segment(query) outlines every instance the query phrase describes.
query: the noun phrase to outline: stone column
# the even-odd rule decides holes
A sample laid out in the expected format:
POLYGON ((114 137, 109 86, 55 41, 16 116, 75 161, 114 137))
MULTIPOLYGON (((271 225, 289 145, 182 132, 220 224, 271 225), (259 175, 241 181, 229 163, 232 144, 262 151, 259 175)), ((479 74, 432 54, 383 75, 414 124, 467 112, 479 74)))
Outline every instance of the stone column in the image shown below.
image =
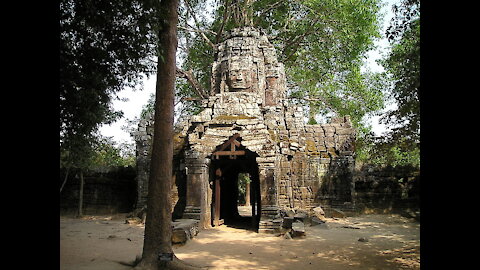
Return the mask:
POLYGON ((259 164, 259 168, 260 174, 259 173, 260 186, 261 198, 262 206, 276 206, 277 204, 276 196, 276 192, 274 176, 274 169, 273 167, 269 167, 261 166, 264 164, 259 164))
POLYGON ((279 229, 280 223, 275 220, 279 210, 277 196, 274 174, 274 163, 259 163, 259 178, 260 186, 261 208, 259 226, 258 233, 275 233, 279 229))
POLYGON ((250 182, 246 183, 245 192, 245 206, 250 206, 250 183, 248 183, 250 182))
POLYGON ((137 184, 137 200, 135 210, 139 211, 146 207, 147 202, 148 188, 148 183, 150 167, 151 154, 153 131, 153 124, 152 120, 153 116, 152 114, 146 116, 146 120, 140 120, 137 131, 133 132, 136 144, 136 160, 137 178, 136 176, 137 184))
POLYGON ((210 159, 201 156, 196 152, 189 152, 186 156, 186 173, 187 177, 186 190, 186 207, 182 218, 190 218, 200 220, 200 227, 205 228, 211 227, 211 206, 210 208, 212 191, 209 185, 209 169, 210 159))

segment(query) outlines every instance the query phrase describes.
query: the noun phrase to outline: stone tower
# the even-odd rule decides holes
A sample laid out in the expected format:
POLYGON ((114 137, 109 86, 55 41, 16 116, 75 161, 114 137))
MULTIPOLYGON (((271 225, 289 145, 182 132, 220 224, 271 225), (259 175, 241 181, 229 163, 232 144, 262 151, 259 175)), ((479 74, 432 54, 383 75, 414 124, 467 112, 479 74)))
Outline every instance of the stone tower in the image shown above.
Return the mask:
POLYGON ((275 49, 265 36, 260 34, 255 28, 244 27, 246 28, 234 29, 228 33, 225 41, 218 46, 218 53, 217 58, 213 65, 212 72, 212 84, 211 95, 220 94, 228 92, 246 92, 258 94, 262 99, 262 106, 270 106, 275 105, 285 97, 285 74, 283 64, 278 62, 275 49))
MULTIPOLYGON (((202 101, 202 111, 177 128, 175 138, 175 175, 173 183, 174 217, 197 218, 203 228, 237 219, 238 173, 248 173, 251 179, 250 200, 253 215, 252 222, 260 232, 274 232, 280 225, 278 219, 286 210, 300 210, 310 214, 315 206, 349 208, 353 206, 353 180, 355 132, 348 117, 335 118, 329 124, 305 125, 302 108, 289 104, 285 98, 286 94, 285 74, 283 64, 278 62, 274 46, 255 28, 246 27, 231 30, 218 47, 218 54, 212 68, 212 86, 209 98, 202 101)), ((146 204, 148 173, 153 120, 143 120, 135 134, 137 145, 138 194, 137 209, 146 204)))

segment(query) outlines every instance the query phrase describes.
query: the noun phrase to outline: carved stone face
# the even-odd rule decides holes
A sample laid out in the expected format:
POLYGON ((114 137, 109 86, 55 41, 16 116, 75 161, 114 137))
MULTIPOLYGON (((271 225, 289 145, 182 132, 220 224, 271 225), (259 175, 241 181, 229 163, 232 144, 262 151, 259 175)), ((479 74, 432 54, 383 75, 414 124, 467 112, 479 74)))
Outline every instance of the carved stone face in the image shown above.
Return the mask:
POLYGON ((230 66, 228 71, 227 74, 227 83, 230 89, 230 91, 243 91, 247 89, 251 88, 252 84, 251 70, 244 68, 240 67, 237 65, 233 66, 230 66))

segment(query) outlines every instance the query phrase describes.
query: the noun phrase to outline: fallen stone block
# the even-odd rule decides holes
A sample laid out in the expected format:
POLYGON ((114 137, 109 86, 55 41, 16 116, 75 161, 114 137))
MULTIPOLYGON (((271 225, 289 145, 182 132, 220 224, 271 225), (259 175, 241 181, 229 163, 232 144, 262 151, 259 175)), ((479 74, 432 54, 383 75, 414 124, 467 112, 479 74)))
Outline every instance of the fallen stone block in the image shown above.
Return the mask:
POLYGON ((321 225, 326 223, 326 220, 322 220, 316 217, 312 217, 311 220, 311 226, 321 225))
POLYGON ((325 211, 325 215, 326 217, 337 218, 346 218, 347 216, 344 212, 338 209, 332 208, 326 208, 325 211))
POLYGON ((326 223, 320 222, 322 223, 312 223, 311 227, 312 226, 315 226, 315 228, 322 229, 329 229, 329 225, 328 227, 327 223, 326 223))
POLYGON ((294 220, 301 220, 299 221, 304 222, 308 217, 307 213, 303 212, 298 212, 297 210, 297 212, 294 216, 294 220))
POLYGON ((172 233, 172 243, 177 244, 181 244, 185 243, 189 240, 191 239, 189 233, 185 230, 182 228, 176 228, 178 229, 174 229, 172 233))
POLYGON ((368 238, 364 237, 362 237, 357 240, 360 242, 368 242, 369 241, 368 238))
POLYGON ((194 219, 177 219, 176 221, 172 222, 172 243, 177 244, 183 244, 197 235, 199 231, 199 221, 194 219))
POLYGON ((285 233, 284 238, 285 239, 292 239, 291 233, 290 232, 286 232, 288 233, 285 233))
POLYGON ((284 217, 283 220, 282 227, 285 228, 289 229, 292 228, 292 224, 294 220, 294 217, 284 217))
POLYGON ((348 225, 344 225, 343 227, 342 225, 342 228, 353 229, 360 229, 360 227, 357 227, 348 225))
POLYGON ((292 229, 291 234, 293 238, 305 237, 306 236, 305 227, 304 223, 302 222, 297 221, 292 224, 292 229))
MULTIPOLYGON (((289 217, 293 217, 292 218, 295 216, 295 212, 293 210, 289 209, 285 210, 285 215, 289 217)), ((287 192, 291 192, 291 190, 287 190, 287 192)))
POLYGON ((315 208, 313 208, 313 211, 315 215, 315 217, 321 221, 325 222, 326 221, 325 214, 324 210, 319 206, 315 208))
POLYGON ((132 217, 130 218, 126 218, 125 223, 126 224, 141 224, 142 222, 142 220, 140 218, 136 217, 132 217))

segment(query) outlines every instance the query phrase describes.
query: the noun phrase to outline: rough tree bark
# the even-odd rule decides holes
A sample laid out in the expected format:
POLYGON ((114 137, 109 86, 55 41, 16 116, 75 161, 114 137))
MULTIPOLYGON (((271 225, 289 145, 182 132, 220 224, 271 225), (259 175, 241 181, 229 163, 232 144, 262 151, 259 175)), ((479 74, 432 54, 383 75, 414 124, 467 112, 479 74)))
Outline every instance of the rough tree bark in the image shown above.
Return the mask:
POLYGON ((174 256, 171 241, 172 230, 171 191, 173 152, 174 95, 176 68, 177 30, 178 16, 177 12, 178 6, 178 0, 161 0, 160 5, 160 11, 163 15, 163 20, 160 21, 159 42, 160 54, 158 58, 156 90, 153 145, 148 188, 147 210, 143 251, 141 261, 134 269, 199 269, 186 264, 174 256), (167 254, 173 255, 173 261, 160 260, 159 256, 167 254))

